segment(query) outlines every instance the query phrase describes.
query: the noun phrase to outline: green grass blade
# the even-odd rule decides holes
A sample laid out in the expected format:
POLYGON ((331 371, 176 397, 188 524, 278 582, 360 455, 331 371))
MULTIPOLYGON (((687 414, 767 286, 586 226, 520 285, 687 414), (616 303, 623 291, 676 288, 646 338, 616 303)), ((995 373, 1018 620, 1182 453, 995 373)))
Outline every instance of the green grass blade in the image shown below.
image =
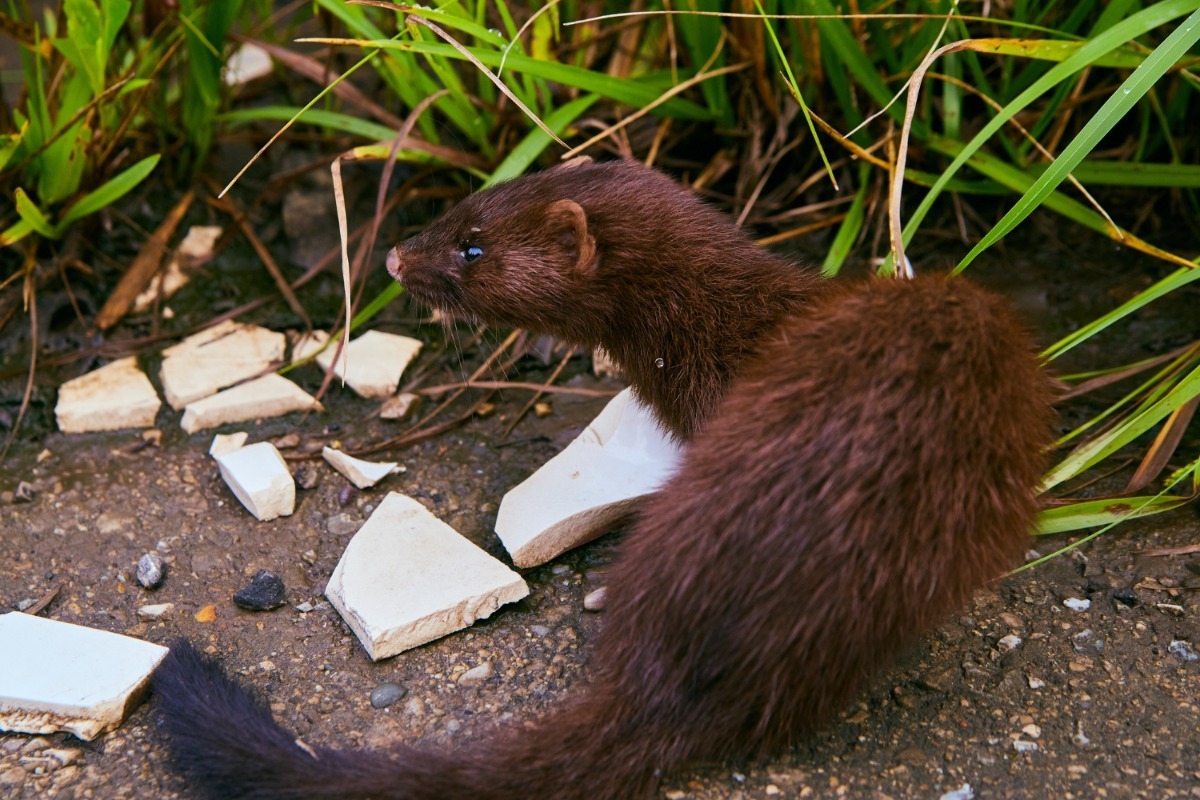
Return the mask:
POLYGON ((1192 497, 1164 496, 1140 496, 1112 499, 1095 500, 1048 508, 1038 514, 1035 535, 1047 535, 1118 523, 1175 509, 1190 502, 1192 497))
POLYGON ((1079 474, 1128 444, 1164 419, 1170 414, 1200 394, 1200 367, 1196 367, 1168 393, 1141 413, 1132 416, 1110 430, 1105 435, 1083 445, 1069 455, 1046 475, 1043 481, 1043 490, 1051 488, 1079 474))
MULTIPOLYGON (((534 127, 510 152, 484 185, 485 187, 521 175, 547 147, 552 140, 542 129, 534 127)), ((593 105, 598 98, 594 93, 580 97, 563 105, 547 116, 544 121, 549 128, 561 137, 568 126, 593 105)))
POLYGON ((1135 14, 1099 34, 1062 62, 1057 64, 1031 86, 1002 108, 962 149, 923 198, 905 226, 903 234, 904 243, 908 244, 948 182, 968 160, 1010 119, 1036 99, 1056 85, 1085 68, 1093 61, 1127 42, 1200 7, 1199 0, 1165 0, 1135 14))
POLYGON ((60 223, 64 226, 108 206, 115 202, 142 182, 157 165, 161 157, 159 153, 143 159, 120 173, 83 197, 66 211, 60 223))
POLYGON ((15 202, 16 210, 21 219, 34 231, 46 238, 57 238, 60 234, 58 229, 50 221, 48 217, 27 194, 23 188, 18 187, 15 191, 15 202))
POLYGON ((1133 106, 1200 38, 1200 11, 1195 11, 1161 43, 1102 106, 1061 154, 1034 183, 1030 189, 1014 206, 972 249, 955 268, 955 272, 961 272, 982 252, 1009 232, 1032 212, 1099 142, 1133 106))
POLYGON ((1048 360, 1055 359, 1087 339, 1154 301, 1200 278, 1200 269, 1183 267, 1138 294, 1118 307, 1060 340, 1044 351, 1041 356, 1048 360))

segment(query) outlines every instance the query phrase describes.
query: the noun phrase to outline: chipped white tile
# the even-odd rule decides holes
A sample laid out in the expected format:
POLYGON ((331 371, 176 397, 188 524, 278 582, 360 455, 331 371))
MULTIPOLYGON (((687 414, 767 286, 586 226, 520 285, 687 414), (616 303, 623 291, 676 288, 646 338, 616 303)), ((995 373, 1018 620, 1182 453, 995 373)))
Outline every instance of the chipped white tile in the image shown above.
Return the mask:
POLYGON ((188 434, 224 424, 277 416, 296 411, 308 410, 323 411, 323 406, 310 395, 294 383, 278 374, 270 373, 259 378, 189 404, 186 408, 181 421, 181 426, 188 434))
POLYGON ((295 504, 295 482, 285 462, 274 445, 268 442, 260 442, 214 456, 224 480, 243 505, 260 521, 264 521, 293 514, 295 504))
POLYGON ((55 411, 59 429, 69 433, 151 427, 161 405, 161 401, 146 375, 138 368, 135 357, 128 357, 116 361, 65 383, 60 388, 55 411))
POLYGON ((336 343, 316 356, 318 362, 325 370, 330 370, 360 396, 381 399, 390 397, 396 390, 404 370, 421 349, 423 343, 413 338, 371 330, 352 340, 345 348, 344 357, 334 358, 337 351, 336 343))
POLYGON ((372 659, 379 660, 447 635, 495 612, 500 606, 526 597, 529 589, 520 576, 435 517, 418 502, 399 493, 390 493, 348 544, 326 587, 326 596, 363 643, 372 659))
POLYGON ((164 351, 161 376, 167 401, 177 411, 193 402, 212 395, 221 389, 259 375, 282 361, 286 339, 283 334, 233 321, 225 321, 190 337, 164 351))
POLYGON ((0 729, 39 734, 67 731, 87 741, 118 726, 139 702, 154 669, 167 653, 166 648, 129 637, 16 612, 0 615, 0 729))
POLYGON ((536 566, 605 532, 610 525, 634 508, 642 498, 656 491, 675 470, 680 460, 680 446, 660 429, 652 414, 625 389, 613 399, 576 440, 525 481, 504 495, 497 514, 496 531, 518 567, 536 566))
POLYGON ((325 446, 322 451, 323 457, 332 467, 349 480, 358 488, 363 489, 373 486, 388 475, 396 471, 399 465, 395 462, 372 462, 356 458, 338 450, 325 446))
POLYGON ((242 448, 248 439, 249 434, 246 432, 237 432, 229 434, 219 434, 215 436, 210 446, 209 452, 210 456, 216 457, 233 451, 242 448))

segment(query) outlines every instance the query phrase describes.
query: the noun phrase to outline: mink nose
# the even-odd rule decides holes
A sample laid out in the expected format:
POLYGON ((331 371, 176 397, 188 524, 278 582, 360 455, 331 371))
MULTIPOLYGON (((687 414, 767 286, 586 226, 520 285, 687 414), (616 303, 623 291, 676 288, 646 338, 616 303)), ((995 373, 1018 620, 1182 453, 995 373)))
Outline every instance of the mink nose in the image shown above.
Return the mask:
POLYGON ((386 268, 388 272, 398 282, 401 278, 402 265, 403 266, 398 247, 394 247, 388 251, 386 258, 386 268))

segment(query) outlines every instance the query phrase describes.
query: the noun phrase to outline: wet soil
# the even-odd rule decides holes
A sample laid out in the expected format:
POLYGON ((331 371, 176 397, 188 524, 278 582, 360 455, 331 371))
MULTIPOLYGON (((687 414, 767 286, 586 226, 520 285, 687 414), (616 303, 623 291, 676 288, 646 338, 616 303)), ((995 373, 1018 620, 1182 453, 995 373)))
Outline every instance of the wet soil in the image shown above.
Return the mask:
MULTIPOLYGON (((583 612, 583 596, 602 585, 621 531, 526 574, 532 595, 467 630, 375 664, 322 596, 324 585, 349 538, 388 490, 407 492, 492 555, 507 559, 491 528, 500 496, 563 447, 605 403, 603 398, 555 394, 549 417, 527 416, 507 438, 503 431, 530 396, 521 390, 499 394, 495 414, 392 455, 406 467, 373 490, 357 491, 321 461, 301 458, 320 444, 363 445, 396 434, 400 424, 371 418, 375 405, 334 386, 324 413, 224 428, 249 430, 253 441, 298 434, 299 443, 283 452, 317 474, 317 486, 299 493, 294 516, 255 523, 225 486, 207 452, 212 431, 186 437, 170 409, 159 413, 160 444, 145 446, 140 432, 65 436, 37 419, 0 470, 0 606, 6 610, 62 587, 44 615, 164 643, 183 635, 211 652, 266 698, 284 726, 313 743, 375 748, 397 738, 450 748, 510 719, 523 719, 552 707, 583 679, 588 650, 605 615, 583 612), (286 583, 288 604, 269 613, 238 610, 231 596, 263 567, 278 573, 286 583), (165 558, 169 574, 159 590, 145 591, 133 578, 137 558, 152 550, 165 558), (387 708, 373 708, 368 696, 385 682, 402 686, 403 696, 387 708), (140 619, 139 606, 173 602, 175 610, 159 620, 140 619), (493 671, 481 684, 459 678, 486 661, 493 671), (23 480, 36 491, 30 502, 16 502, 11 494, 23 480), (214 605, 215 620, 199 623, 196 612, 214 605)), ((768 762, 704 766, 663 783, 666 798, 937 798, 966 786, 979 798, 1200 798, 1200 554, 1153 556, 1148 551, 1200 544, 1200 521, 1192 507, 1118 529, 1061 558, 1004 580, 922 642, 823 734, 768 762)), ((0 734, 0 796, 15 798, 193 798, 167 765, 152 696, 121 728, 88 743, 70 737, 0 734)), ((974 274, 1008 292, 1050 341, 1111 307, 1167 270, 1095 240, 1063 243, 1034 226, 1019 244, 979 265, 974 274)), ((1197 293, 1189 289, 1071 355, 1071 367, 1111 364, 1166 350, 1195 338, 1197 293)), ((417 325, 398 308, 383 315, 380 327, 440 341, 442 329, 417 325)), ((566 385, 617 390, 617 381, 592 377, 581 359, 567 369, 566 385)), ((459 377, 481 358, 476 347, 457 352, 446 379, 459 377)), ((1095 399, 1065 409, 1069 420, 1100 407, 1095 399)), ((1070 540, 1057 537, 1030 545, 1045 554, 1070 540)), ((314 390, 321 377, 303 369, 292 377, 314 390)), ((526 362, 520 378, 539 381, 547 372, 526 362)), ((797 614, 805 604, 804 587, 796 587, 797 614)), ((1184 448, 1197 448, 1195 427, 1184 448)))

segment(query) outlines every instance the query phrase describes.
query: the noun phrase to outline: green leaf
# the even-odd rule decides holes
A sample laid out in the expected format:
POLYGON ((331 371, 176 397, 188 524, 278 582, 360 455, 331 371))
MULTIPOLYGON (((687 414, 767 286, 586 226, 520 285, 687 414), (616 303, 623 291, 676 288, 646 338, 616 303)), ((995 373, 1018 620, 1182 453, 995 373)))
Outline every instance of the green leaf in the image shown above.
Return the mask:
POLYGON ((1112 524, 1168 511, 1187 504, 1193 498, 1168 495, 1142 496, 1087 501, 1048 508, 1038 514, 1035 535, 1047 535, 1112 524))
POLYGON ((15 191, 15 201, 17 213, 23 221, 27 223, 32 230, 47 238, 58 238, 61 232, 52 224, 47 216, 28 195, 23 188, 18 187, 15 191))
POLYGON ((60 224, 64 226, 114 203, 142 182, 156 166, 161 157, 158 153, 140 161, 128 168, 83 197, 66 211, 60 224))
POLYGON ((19 241, 34 231, 26 220, 21 220, 0 233, 0 247, 7 247, 19 241))

